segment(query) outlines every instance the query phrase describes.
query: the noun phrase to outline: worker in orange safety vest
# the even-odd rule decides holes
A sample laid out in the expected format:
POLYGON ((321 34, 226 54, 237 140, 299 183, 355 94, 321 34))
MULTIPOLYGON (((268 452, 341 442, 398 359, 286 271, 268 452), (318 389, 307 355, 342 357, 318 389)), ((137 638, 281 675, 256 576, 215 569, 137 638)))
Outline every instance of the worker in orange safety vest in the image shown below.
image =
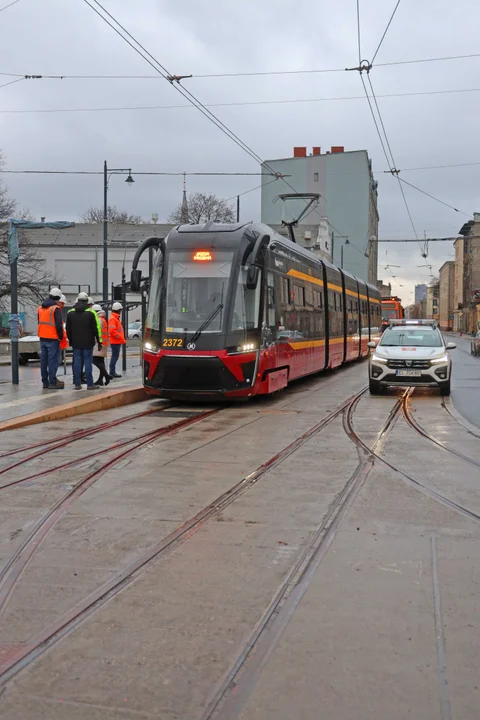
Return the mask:
POLYGON ((122 304, 119 302, 114 302, 112 306, 112 312, 108 324, 109 337, 111 348, 111 355, 109 369, 111 379, 112 378, 119 378, 122 376, 116 373, 116 366, 120 353, 121 346, 126 344, 124 330, 120 318, 120 314, 123 308, 122 304))
POLYGON ((44 389, 63 389, 64 383, 58 380, 56 376, 59 362, 59 346, 63 336, 64 330, 61 310, 57 303, 63 294, 59 288, 52 288, 48 296, 37 310, 38 322, 38 336, 40 340, 40 352, 42 385, 44 389))

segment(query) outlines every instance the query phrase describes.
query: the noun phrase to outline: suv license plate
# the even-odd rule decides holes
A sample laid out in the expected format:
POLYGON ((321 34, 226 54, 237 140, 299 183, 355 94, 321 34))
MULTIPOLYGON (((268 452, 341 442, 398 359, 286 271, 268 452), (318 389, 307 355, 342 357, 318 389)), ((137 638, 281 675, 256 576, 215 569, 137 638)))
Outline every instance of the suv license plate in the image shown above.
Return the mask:
POLYGON ((410 377, 421 377, 421 374, 422 376, 421 370, 396 370, 396 374, 397 376, 410 377))

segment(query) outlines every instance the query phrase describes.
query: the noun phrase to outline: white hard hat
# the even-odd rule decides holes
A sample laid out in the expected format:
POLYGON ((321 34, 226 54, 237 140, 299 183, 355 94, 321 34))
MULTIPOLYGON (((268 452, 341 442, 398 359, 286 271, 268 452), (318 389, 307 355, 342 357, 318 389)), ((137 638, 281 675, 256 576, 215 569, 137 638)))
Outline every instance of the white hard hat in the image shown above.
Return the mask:
POLYGON ((65 304, 67 301, 66 296, 62 294, 59 300, 61 300, 59 301, 65 304))
POLYGON ((112 306, 112 310, 114 311, 118 311, 123 309, 123 307, 121 303, 119 302, 114 302, 112 306))
POLYGON ((98 312, 102 311, 102 307, 98 304, 94 304, 92 307, 92 311, 93 310, 98 313, 98 312))
POLYGON ((92 299, 89 295, 87 299, 88 303, 88 304, 93 305, 94 303, 93 299, 92 299))
POLYGON ((62 293, 60 289, 55 287, 55 288, 50 289, 49 294, 50 297, 54 299, 60 299, 60 298, 62 295, 62 293))
POLYGON ((88 294, 85 292, 80 292, 77 297, 77 302, 80 301, 88 301, 88 294))

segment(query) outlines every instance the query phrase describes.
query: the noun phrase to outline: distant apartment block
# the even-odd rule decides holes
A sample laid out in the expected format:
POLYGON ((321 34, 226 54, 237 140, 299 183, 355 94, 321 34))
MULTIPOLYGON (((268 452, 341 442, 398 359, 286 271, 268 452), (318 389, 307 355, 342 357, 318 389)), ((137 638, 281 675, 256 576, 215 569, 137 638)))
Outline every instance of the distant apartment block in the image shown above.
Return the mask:
POLYGON ((372 164, 366 150, 347 151, 341 146, 335 146, 323 154, 320 147, 314 147, 309 154, 306 147, 294 147, 293 157, 268 160, 262 166, 263 180, 262 184, 261 221, 274 227, 281 225, 282 220, 290 220, 305 207, 305 200, 283 201, 277 199, 279 195, 295 192, 302 193, 319 193, 318 205, 299 221, 297 231, 299 243, 304 244, 303 237, 306 229, 315 236, 315 229, 321 221, 328 221, 331 232, 332 258, 335 265, 340 266, 354 275, 375 285, 377 280, 378 244, 378 232, 377 185, 372 172, 372 164), (272 182, 272 171, 289 177, 272 182))

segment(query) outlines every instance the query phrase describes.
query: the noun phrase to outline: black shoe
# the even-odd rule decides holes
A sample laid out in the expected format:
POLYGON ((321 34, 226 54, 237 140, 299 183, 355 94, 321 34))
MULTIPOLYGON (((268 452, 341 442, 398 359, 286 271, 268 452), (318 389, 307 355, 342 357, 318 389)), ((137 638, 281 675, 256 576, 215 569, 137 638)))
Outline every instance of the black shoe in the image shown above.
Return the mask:
POLYGON ((49 389, 49 388, 48 384, 42 384, 42 388, 45 389, 49 389))
POLYGON ((111 380, 110 374, 109 376, 108 374, 105 378, 105 386, 109 385, 109 384, 111 380))
POLYGON ((122 375, 115 373, 111 374, 110 373, 110 377, 111 379, 116 378, 121 378, 122 376, 122 375))
POLYGON ((87 390, 95 390, 99 389, 99 385, 93 384, 95 385, 87 386, 87 390))
POLYGON ((49 384, 48 389, 53 389, 57 390, 59 389, 63 389, 63 385, 51 384, 49 384))
POLYGON ((74 385, 74 389, 77 390, 81 390, 82 388, 82 386, 80 385, 74 385))
POLYGON ((103 386, 103 381, 99 380, 98 380, 93 383, 96 386, 103 386))

